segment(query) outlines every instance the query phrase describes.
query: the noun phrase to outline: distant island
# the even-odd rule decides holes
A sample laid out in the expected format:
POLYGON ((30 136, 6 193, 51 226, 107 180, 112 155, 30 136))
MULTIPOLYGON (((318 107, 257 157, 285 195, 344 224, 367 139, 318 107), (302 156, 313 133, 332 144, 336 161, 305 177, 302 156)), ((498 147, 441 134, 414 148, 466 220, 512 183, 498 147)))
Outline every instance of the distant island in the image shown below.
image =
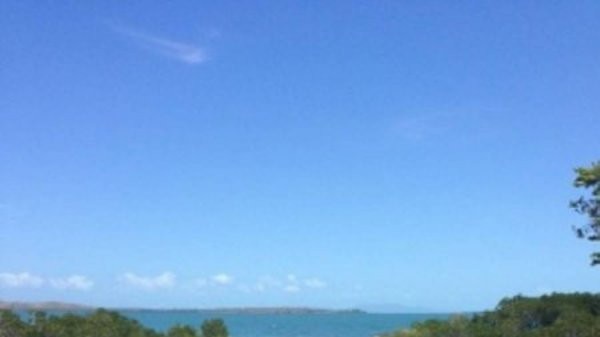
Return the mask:
MULTIPOLYGON (((239 314, 268 315, 279 314, 284 315, 307 314, 338 314, 342 313, 355 314, 366 313, 358 309, 329 309, 305 307, 242 307, 220 308, 142 308, 128 307, 118 308, 108 308, 108 309, 123 312, 192 312, 216 314, 239 314)), ((99 308, 97 307, 56 301, 38 302, 4 301, 0 301, 0 310, 25 311, 91 311, 99 308)))
POLYGON ((325 309, 321 308, 299 307, 235 307, 233 308, 220 308, 198 309, 180 309, 176 308, 170 309, 158 309, 136 308, 112 308, 112 310, 116 310, 122 312, 163 312, 167 311, 174 312, 192 312, 216 314, 221 314, 225 315, 230 314, 241 314, 264 315, 270 315, 279 314, 284 315, 307 314, 332 314, 349 313, 356 314, 365 313, 364 311, 357 309, 325 309))

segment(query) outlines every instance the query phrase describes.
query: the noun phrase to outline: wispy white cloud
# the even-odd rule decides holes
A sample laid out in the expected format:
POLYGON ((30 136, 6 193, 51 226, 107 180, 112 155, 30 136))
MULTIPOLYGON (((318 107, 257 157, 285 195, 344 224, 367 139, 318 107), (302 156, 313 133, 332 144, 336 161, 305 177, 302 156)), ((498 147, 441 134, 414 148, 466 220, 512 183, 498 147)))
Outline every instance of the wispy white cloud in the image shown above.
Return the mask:
POLYGON ((305 279, 303 282, 306 287, 310 288, 321 289, 319 288, 324 288, 328 285, 325 282, 317 278, 308 278, 310 279, 305 279))
POLYGON ((277 279, 271 276, 267 275, 260 278, 253 284, 247 285, 249 284, 242 284, 238 286, 238 289, 244 292, 249 293, 261 293, 269 290, 276 289, 282 289, 283 283, 277 279))
POLYGON ((14 288, 27 287, 34 288, 38 288, 44 284, 44 279, 38 276, 26 272, 20 273, 0 273, 0 286, 14 288))
POLYGON ((271 276, 262 276, 257 282, 252 285, 243 284, 237 287, 240 290, 247 293, 254 292, 263 292, 272 290, 281 291, 289 293, 296 293, 301 291, 304 289, 321 289, 327 287, 327 283, 318 278, 305 278, 307 279, 300 278, 294 274, 289 274, 284 277, 279 279, 271 276))
POLYGON ((299 286, 297 285, 291 284, 283 287, 283 291, 290 293, 296 293, 300 291, 301 290, 299 286))
POLYGON ((60 289, 88 290, 94 286, 94 282, 88 278, 84 276, 80 275, 72 275, 65 278, 50 279, 50 285, 55 288, 60 289))
POLYGON ((220 274, 213 275, 211 278, 211 282, 216 285, 229 285, 233 283, 234 281, 233 277, 227 274, 223 273, 218 273, 220 274))
MULTIPOLYGON (((191 289, 199 290, 203 289, 205 290, 212 287, 222 287, 229 286, 235 283, 235 279, 232 275, 225 273, 219 273, 208 277, 203 277, 194 279, 191 283, 191 289)), ((240 285, 238 288, 239 290, 244 285, 240 285)))
POLYGON ((129 272, 120 276, 119 279, 121 283, 138 288, 147 290, 151 290, 171 288, 175 286, 176 281, 176 277, 173 273, 169 272, 165 272, 161 274, 154 277, 145 277, 137 275, 134 273, 129 272))
POLYGON ((326 282, 325 282, 320 279, 315 277, 303 279, 298 278, 295 274, 287 274, 285 285, 281 288, 287 292, 299 292, 304 288, 317 289, 321 289, 327 286, 326 282))
POLYGON ((159 36, 146 33, 132 28, 119 25, 113 25, 109 25, 114 32, 127 37, 144 47, 156 53, 187 64, 194 65, 206 62, 209 58, 205 49, 197 45, 183 42, 159 36))

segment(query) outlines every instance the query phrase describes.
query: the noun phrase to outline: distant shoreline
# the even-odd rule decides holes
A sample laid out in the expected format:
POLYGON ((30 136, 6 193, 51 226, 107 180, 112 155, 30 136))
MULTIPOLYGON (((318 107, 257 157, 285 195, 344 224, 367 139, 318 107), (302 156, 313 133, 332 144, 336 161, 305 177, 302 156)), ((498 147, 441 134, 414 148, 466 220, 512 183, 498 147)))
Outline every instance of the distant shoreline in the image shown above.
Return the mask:
POLYGON ((110 310, 116 310, 122 312, 190 312, 218 314, 263 314, 267 315, 278 314, 339 314, 341 313, 362 314, 367 312, 357 309, 326 309, 316 308, 294 307, 241 307, 239 308, 211 308, 207 309, 165 308, 113 308, 110 310))
MULTIPOLYGON (((242 314, 265 315, 281 314, 282 315, 305 314, 363 314, 367 312, 359 309, 329 309, 305 307, 237 307, 215 308, 148 308, 126 307, 106 307, 105 309, 122 312, 183 312, 198 313, 221 314, 242 314)), ((92 306, 70 303, 56 301, 40 302, 18 302, 0 301, 0 310, 27 311, 91 311, 105 307, 97 306, 92 306)))

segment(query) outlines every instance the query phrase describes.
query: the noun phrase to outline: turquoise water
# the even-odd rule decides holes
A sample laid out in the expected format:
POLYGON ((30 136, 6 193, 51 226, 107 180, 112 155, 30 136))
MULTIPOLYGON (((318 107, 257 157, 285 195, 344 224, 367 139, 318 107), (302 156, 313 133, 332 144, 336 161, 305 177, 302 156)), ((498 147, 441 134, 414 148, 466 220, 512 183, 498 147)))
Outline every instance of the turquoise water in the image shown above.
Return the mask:
MULTIPOLYGON (((225 322, 232 337, 371 337, 402 328, 409 327, 413 323, 430 319, 447 319, 450 314, 386 314, 352 313, 306 314, 227 314, 196 311, 120 311, 121 314, 138 321, 145 326, 161 331, 166 331, 170 327, 177 324, 186 324, 198 328, 204 320, 214 318, 222 318, 225 322)), ((63 311, 48 311, 52 315, 60 315, 66 313, 63 311)), ((26 312, 18 312, 25 320, 30 315, 26 312)), ((77 313, 84 315, 90 313, 89 311, 81 311, 77 313)))
POLYGON ((350 313, 328 314, 261 315, 241 314, 229 314, 217 315, 199 312, 121 312, 127 316, 132 318, 149 327, 163 331, 175 324, 187 324, 198 327, 204 319, 220 317, 224 320, 229 330, 231 336, 236 337, 370 337, 404 327, 408 327, 414 322, 430 319, 447 319, 449 315, 441 314, 354 314, 350 313))

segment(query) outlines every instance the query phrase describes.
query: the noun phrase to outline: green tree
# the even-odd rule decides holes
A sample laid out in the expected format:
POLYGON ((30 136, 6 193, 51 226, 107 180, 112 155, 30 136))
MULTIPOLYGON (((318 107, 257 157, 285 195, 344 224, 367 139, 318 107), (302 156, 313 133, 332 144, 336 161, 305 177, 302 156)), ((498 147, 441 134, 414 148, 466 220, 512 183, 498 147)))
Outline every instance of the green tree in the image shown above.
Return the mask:
POLYGON ((19 317, 19 316, 12 312, 7 310, 0 310, 0 337, 23 337, 27 335, 29 331, 29 325, 23 322, 19 317))
MULTIPOLYGON (((578 188, 590 189, 591 195, 587 197, 583 196, 574 201, 571 201, 570 206, 577 212, 584 215, 588 218, 588 223, 583 226, 575 227, 577 236, 592 241, 600 241, 600 162, 592 163, 590 167, 580 167, 575 170, 577 176, 574 182, 574 186, 578 188)), ((592 265, 600 264, 600 252, 595 252, 591 255, 592 265)))
POLYGON ((201 328, 201 332, 203 337, 227 337, 229 336, 227 328, 222 319, 209 319, 211 320, 206 320, 202 323, 201 328))
POLYGON ((445 321, 433 320, 415 323, 411 328, 384 335, 384 337, 596 337, 600 336, 600 294, 579 293, 567 294, 552 294, 539 297, 517 296, 503 299, 494 310, 475 314, 469 317, 455 317, 445 321))
POLYGON ((175 325, 168 330, 167 335, 169 337, 196 337, 196 331, 191 327, 187 325, 175 325))
POLYGON ((48 315, 44 312, 38 311, 34 311, 29 313, 29 323, 30 329, 28 336, 32 337, 47 336, 48 315))

